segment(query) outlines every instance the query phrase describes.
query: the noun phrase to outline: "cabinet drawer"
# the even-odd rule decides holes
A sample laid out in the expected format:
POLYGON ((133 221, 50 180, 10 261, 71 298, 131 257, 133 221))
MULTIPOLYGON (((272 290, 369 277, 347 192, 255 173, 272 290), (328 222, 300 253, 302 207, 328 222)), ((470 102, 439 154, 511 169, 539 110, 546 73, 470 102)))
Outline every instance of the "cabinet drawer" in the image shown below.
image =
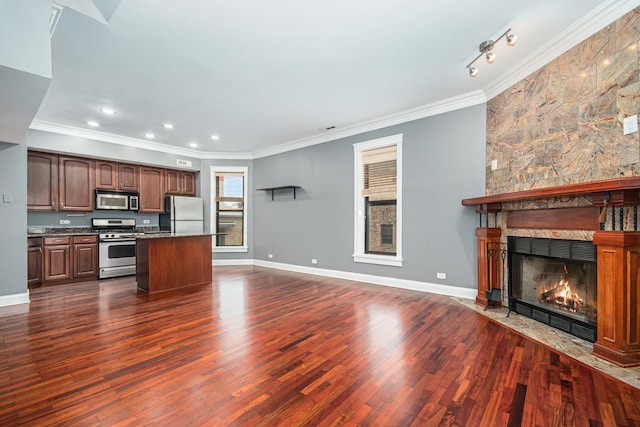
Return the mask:
POLYGON ((32 238, 28 238, 28 246, 29 248, 38 247, 42 246, 42 240, 44 240, 40 237, 30 237, 32 238))
POLYGON ((77 244, 78 243, 97 243, 98 236, 96 235, 87 235, 85 236, 74 236, 73 238, 73 242, 77 244))
POLYGON ((70 244, 71 240, 71 236, 64 236, 60 237, 45 237, 44 240, 44 245, 53 245, 70 244))

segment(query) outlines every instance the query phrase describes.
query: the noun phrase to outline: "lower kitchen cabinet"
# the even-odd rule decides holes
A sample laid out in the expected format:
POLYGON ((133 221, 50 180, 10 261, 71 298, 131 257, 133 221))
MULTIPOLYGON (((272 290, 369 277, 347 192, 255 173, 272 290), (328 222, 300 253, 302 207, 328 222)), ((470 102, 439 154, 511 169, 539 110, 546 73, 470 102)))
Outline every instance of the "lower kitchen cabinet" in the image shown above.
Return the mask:
POLYGON ((28 285, 32 286, 42 284, 43 268, 43 260, 42 237, 33 237, 28 239, 28 285))
POLYGON ((96 279, 98 272, 98 249, 97 236, 73 236, 73 278, 79 278, 96 279))
POLYGON ((85 280, 93 280, 97 278, 98 262, 98 244, 96 235, 88 235, 86 236, 75 236, 45 237, 43 240, 43 279, 44 283, 61 283, 85 280))

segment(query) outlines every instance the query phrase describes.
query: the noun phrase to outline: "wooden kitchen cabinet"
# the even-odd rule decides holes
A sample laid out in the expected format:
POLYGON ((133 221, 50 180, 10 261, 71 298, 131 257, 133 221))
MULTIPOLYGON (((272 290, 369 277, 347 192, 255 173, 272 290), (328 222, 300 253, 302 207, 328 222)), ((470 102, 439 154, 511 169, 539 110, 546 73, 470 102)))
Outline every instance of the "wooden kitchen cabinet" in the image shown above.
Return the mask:
POLYGON ((85 280, 93 280, 97 279, 98 271, 98 235, 69 236, 44 237, 43 241, 42 251, 43 265, 43 276, 42 281, 46 284, 51 282, 58 283, 64 283, 85 280))
POLYGON ((140 213, 164 213, 164 169, 143 166, 139 166, 139 195, 140 213))
POLYGON ((102 189, 128 191, 134 192, 138 192, 138 166, 136 165, 103 160, 96 160, 95 170, 96 172, 96 188, 102 189))
POLYGON ((59 210, 70 211, 94 211, 94 206, 95 172, 94 160, 90 159, 64 156, 59 156, 58 161, 59 204, 59 210))
POLYGON ((45 237, 43 240, 43 261, 44 269, 43 280, 47 282, 51 281, 68 280, 72 278, 71 263, 71 236, 65 236, 63 237, 45 237))
POLYGON ((165 193, 175 195, 194 196, 196 192, 195 183, 195 172, 175 170, 166 169, 165 172, 165 193))
POLYGON ((139 167, 136 165, 120 163, 118 164, 119 190, 137 192, 139 188, 139 180, 138 175, 139 167))
POLYGON ((27 163, 27 209, 33 211, 54 211, 58 210, 58 156, 54 154, 29 151, 27 163))
POLYGON ((54 154, 29 151, 27 169, 28 182, 27 195, 27 206, 29 211, 57 211, 61 210, 76 211, 93 211, 94 203, 93 189, 95 188, 94 161, 90 159, 63 156, 59 156, 54 154))
POLYGON ((73 236, 73 278, 75 279, 79 278, 96 279, 98 274, 98 242, 96 234, 89 236, 73 236))
POLYGON ((28 239, 28 285, 38 285, 42 283, 43 269, 43 260, 42 237, 32 237, 28 239))

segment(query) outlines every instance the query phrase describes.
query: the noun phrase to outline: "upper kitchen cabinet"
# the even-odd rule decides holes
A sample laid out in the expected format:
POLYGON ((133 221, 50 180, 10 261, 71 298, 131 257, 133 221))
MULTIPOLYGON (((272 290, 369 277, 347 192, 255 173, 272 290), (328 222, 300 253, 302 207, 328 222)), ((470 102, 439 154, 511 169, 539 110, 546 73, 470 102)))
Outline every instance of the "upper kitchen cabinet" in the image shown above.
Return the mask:
POLYGON ((195 177, 195 172, 173 170, 165 170, 165 192, 168 194, 177 195, 194 196, 196 192, 195 177))
POLYGON ((59 156, 58 161, 59 204, 59 210, 70 211, 94 211, 95 170, 94 161, 90 159, 73 157, 59 156))
POLYGON ((97 160, 95 168, 96 174, 96 188, 103 189, 129 191, 138 192, 138 166, 136 165, 115 162, 102 160, 97 160))
POLYGON ((28 210, 37 211, 54 211, 58 210, 58 156, 53 154, 28 151, 28 158, 27 172, 28 178, 27 183, 28 187, 27 192, 27 200, 28 210))
POLYGON ((139 166, 139 212, 144 213, 164 213, 164 169, 143 166, 139 166))
POLYGON ((95 178, 94 161, 90 159, 63 156, 47 153, 29 151, 27 170, 28 179, 27 198, 28 210, 35 211, 93 211, 94 205, 93 191, 95 187, 95 178))

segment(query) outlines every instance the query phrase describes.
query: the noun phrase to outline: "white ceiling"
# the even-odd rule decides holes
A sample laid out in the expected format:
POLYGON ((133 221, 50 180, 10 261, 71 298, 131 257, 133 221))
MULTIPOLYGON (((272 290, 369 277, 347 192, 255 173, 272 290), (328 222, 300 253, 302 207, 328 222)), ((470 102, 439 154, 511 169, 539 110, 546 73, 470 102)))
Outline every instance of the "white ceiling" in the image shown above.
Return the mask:
POLYGON ((567 48, 558 38, 572 28, 572 36, 582 39, 600 28, 589 28, 581 35, 574 23, 593 22, 608 13, 615 15, 607 23, 631 8, 629 0, 467 0, 455 1, 413 0, 225 0, 68 0, 52 37, 52 82, 31 127, 76 135, 92 134, 98 140, 147 141, 144 132, 154 132, 159 147, 204 157, 213 154, 250 153, 254 156, 298 143, 331 139, 379 120, 413 112, 426 115, 462 98, 462 103, 479 103, 511 78, 523 78, 516 73, 531 72, 524 64, 536 64, 536 56, 557 55, 567 48), (499 36, 510 26, 519 37, 517 46, 510 48, 502 41, 496 45, 497 60, 489 66, 482 58, 477 62, 480 72, 476 78, 470 78, 465 67, 477 54, 479 42, 499 36), (99 5, 109 1, 111 8, 103 22, 79 6, 99 5), (106 117, 98 109, 111 106, 118 114, 106 117), (87 120, 99 121, 100 128, 88 127, 87 120), (163 129, 163 122, 173 123, 175 129, 163 129), (218 134, 221 140, 211 141, 209 135, 218 134), (198 142, 199 148, 189 148, 190 142, 198 142))

